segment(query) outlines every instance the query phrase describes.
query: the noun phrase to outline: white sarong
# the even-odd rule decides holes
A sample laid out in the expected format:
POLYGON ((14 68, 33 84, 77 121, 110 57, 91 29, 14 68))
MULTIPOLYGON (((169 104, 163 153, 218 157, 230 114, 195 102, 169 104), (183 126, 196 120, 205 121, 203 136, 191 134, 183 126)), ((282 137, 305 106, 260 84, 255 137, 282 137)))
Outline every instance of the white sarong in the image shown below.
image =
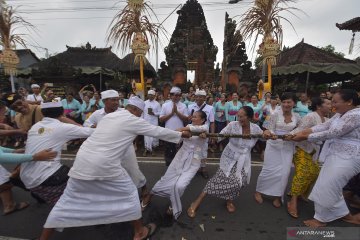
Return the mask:
POLYGON ((309 199, 315 202, 315 214, 314 218, 322 222, 330 222, 345 216, 349 213, 346 203, 343 197, 342 190, 351 178, 360 172, 360 161, 359 157, 352 157, 341 154, 336 154, 332 153, 326 155, 326 160, 321 170, 318 178, 309 197, 309 199))
POLYGON ((270 196, 275 196, 283 198, 284 193, 286 189, 291 168, 294 151, 294 143, 281 140, 268 140, 264 155, 264 162, 262 170, 258 178, 257 182, 256 191, 270 196))
POLYGON ((173 211, 174 218, 177 219, 180 215, 182 211, 181 197, 194 176, 200 168, 201 161, 199 156, 195 156, 194 151, 189 151, 189 152, 184 149, 180 149, 171 163, 166 172, 164 176, 156 183, 151 191, 152 194, 164 197, 170 198, 171 204, 173 211))
POLYGON ((70 178, 63 194, 50 213, 44 226, 46 228, 63 228, 115 223, 136 220, 141 218, 141 209, 137 190, 130 177, 123 175, 117 179, 111 180, 82 180, 70 178))

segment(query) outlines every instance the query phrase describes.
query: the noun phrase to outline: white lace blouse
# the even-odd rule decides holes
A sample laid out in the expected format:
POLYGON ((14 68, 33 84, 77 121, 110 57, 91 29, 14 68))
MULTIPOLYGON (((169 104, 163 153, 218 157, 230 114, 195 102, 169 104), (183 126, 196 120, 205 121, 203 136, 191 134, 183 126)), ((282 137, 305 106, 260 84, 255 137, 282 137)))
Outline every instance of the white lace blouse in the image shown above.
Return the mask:
POLYGON ((328 140, 328 149, 330 153, 332 153, 347 157, 360 157, 360 108, 356 108, 349 111, 342 115, 337 113, 329 120, 319 125, 315 126, 311 128, 313 133, 309 135, 308 140, 312 142, 328 140))
MULTIPOLYGON (((299 126, 290 133, 293 134, 309 128, 313 127, 317 125, 322 124, 322 122, 321 118, 317 112, 311 112, 303 117, 300 122, 299 126)), ((306 152, 310 154, 311 153, 315 150, 316 154, 313 155, 315 160, 317 159, 319 151, 320 151, 320 146, 321 142, 315 142, 317 143, 307 141, 303 141, 295 144, 302 149, 306 152)), ((328 120, 326 117, 324 121, 328 120)))

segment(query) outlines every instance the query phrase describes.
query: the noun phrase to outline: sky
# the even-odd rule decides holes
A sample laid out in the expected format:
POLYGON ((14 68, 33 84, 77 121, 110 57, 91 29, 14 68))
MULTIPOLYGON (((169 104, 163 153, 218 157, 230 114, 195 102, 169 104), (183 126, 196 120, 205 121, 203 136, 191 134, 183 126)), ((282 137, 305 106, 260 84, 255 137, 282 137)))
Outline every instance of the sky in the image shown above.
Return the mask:
MULTIPOLYGON (((40 58, 46 57, 45 47, 50 55, 66 51, 66 45, 76 47, 84 45, 88 42, 93 46, 100 48, 110 46, 106 41, 109 26, 113 17, 127 3, 123 0, 7 0, 8 5, 18 7, 17 11, 25 20, 36 26, 36 31, 28 32, 25 28, 16 29, 20 33, 27 33, 25 37, 28 43, 28 47, 40 58)), ((334 46, 336 51, 345 53, 347 58, 354 59, 360 55, 360 34, 355 35, 355 47, 352 55, 348 54, 352 31, 340 31, 334 23, 342 23, 355 17, 359 17, 360 0, 300 0, 289 5, 303 10, 303 12, 296 12, 297 17, 287 14, 283 15, 291 21, 296 31, 296 33, 288 23, 283 22, 284 39, 283 46, 292 47, 303 39, 308 44, 322 47, 330 44, 334 46)), ((217 56, 216 62, 222 62, 222 52, 225 18, 225 11, 236 20, 253 4, 253 0, 243 0, 236 4, 228 4, 228 0, 198 0, 203 8, 207 26, 214 41, 219 50, 217 56)), ((153 22, 162 23, 167 32, 167 37, 160 34, 160 39, 158 62, 165 61, 165 56, 163 49, 168 43, 171 35, 175 28, 178 16, 174 10, 181 8, 181 4, 185 4, 186 0, 149 0, 148 2, 158 17, 152 17, 153 22)), ((150 53, 146 56, 155 69, 156 61, 155 47, 151 46, 150 53)), ((246 41, 249 59, 254 61, 256 56, 250 49, 251 40, 246 41)), ((128 54, 114 48, 114 52, 121 58, 128 54)))

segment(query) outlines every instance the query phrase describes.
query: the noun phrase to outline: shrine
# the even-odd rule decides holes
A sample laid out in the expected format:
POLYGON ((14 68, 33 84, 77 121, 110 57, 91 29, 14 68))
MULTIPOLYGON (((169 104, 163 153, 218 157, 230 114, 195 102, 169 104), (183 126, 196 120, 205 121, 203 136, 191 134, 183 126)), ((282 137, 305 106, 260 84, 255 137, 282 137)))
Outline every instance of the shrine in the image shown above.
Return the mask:
POLYGON ((214 75, 215 71, 214 66, 218 49, 214 44, 213 40, 207 27, 206 21, 202 7, 196 0, 188 0, 178 12, 179 16, 177 22, 176 27, 171 37, 169 44, 165 49, 166 59, 170 73, 171 80, 174 85, 184 86, 187 81, 187 71, 195 71, 194 83, 200 85, 205 82, 214 82, 214 75))

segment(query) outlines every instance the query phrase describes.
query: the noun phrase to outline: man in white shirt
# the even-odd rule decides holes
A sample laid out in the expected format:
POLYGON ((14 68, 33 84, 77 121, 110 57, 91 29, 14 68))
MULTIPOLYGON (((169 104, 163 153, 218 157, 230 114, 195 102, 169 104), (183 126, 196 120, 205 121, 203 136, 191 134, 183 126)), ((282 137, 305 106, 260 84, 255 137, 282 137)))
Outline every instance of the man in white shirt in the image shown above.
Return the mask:
MULTIPOLYGON (((171 101, 168 101, 163 104, 160 115, 160 122, 165 122, 165 128, 175 130, 184 127, 184 122, 188 122, 188 111, 186 105, 181 102, 180 101, 182 95, 181 93, 181 89, 177 87, 171 87, 170 93, 171 101)), ((172 160, 175 156, 177 151, 177 146, 175 143, 171 143, 167 142, 165 145, 165 152, 164 154, 166 166, 169 166, 172 160)))
POLYGON ((63 108, 61 102, 50 102, 41 104, 41 110, 44 117, 41 121, 33 125, 29 131, 25 151, 26 154, 33 154, 45 149, 51 149, 57 152, 57 155, 53 161, 45 162, 30 162, 22 163, 21 166, 20 177, 26 188, 30 190, 32 194, 50 204, 54 205, 61 195, 66 185, 68 178, 67 174, 69 170, 68 167, 60 163, 62 147, 64 143, 71 140, 81 138, 85 138, 91 135, 94 129, 74 125, 60 122, 59 120, 63 115, 63 108))
MULTIPOLYGON (((149 90, 148 93, 148 100, 145 101, 145 106, 143 114, 143 118, 148 122, 153 125, 158 126, 159 116, 161 111, 161 107, 159 103, 155 100, 155 94, 156 94, 154 90, 149 90)), ((159 144, 159 140, 148 136, 144 136, 145 149, 143 155, 145 157, 148 151, 151 155, 153 155, 153 147, 157 147, 159 144)))
POLYGON ((43 100, 43 99, 40 93, 40 86, 37 84, 32 84, 31 87, 33 94, 29 94, 26 99, 26 101, 30 104, 40 105, 43 100))
POLYGON ((101 98, 104 104, 104 108, 97 110, 93 113, 91 115, 84 123, 83 126, 85 127, 89 127, 96 128, 97 125, 104 116, 108 114, 119 110, 119 95, 117 91, 113 90, 107 90, 102 92, 101 93, 101 98))
MULTIPOLYGON (((84 122, 84 127, 90 127, 95 128, 103 118, 105 115, 115 112, 123 110, 119 108, 119 95, 117 91, 113 90, 107 90, 102 92, 101 93, 101 98, 105 104, 104 108, 97 110, 84 122)), ((122 162, 122 165, 128 173, 137 188, 141 188, 141 195, 143 196, 148 193, 146 183, 146 179, 139 167, 137 161, 135 150, 133 146, 130 146, 124 154, 122 162)))
POLYGON ((137 190, 131 179, 121 164, 124 155, 131 146, 134 140, 137 135, 143 135, 150 136, 177 143, 181 140, 181 137, 190 137, 189 132, 178 132, 149 124, 144 119, 140 118, 144 108, 144 101, 135 96, 129 99, 126 110, 114 112, 106 115, 98 125, 94 133, 82 145, 77 154, 74 164, 69 173, 70 178, 64 193, 50 213, 44 227, 40 240, 47 240, 55 228, 60 228, 106 224, 121 222, 132 221, 135 231, 134 239, 145 239, 155 231, 156 226, 153 224, 149 224, 145 227, 142 223, 141 218, 141 209, 137 190))
MULTIPOLYGON (((215 119, 213 107, 207 104, 206 103, 206 91, 197 89, 195 93, 195 103, 190 105, 189 104, 188 110, 190 114, 189 115, 189 120, 190 122, 193 113, 201 110, 206 113, 207 117, 207 123, 209 127, 210 133, 215 133, 215 128, 214 117, 215 119)), ((206 158, 205 158, 201 160, 201 167, 199 171, 204 178, 207 179, 209 178, 206 168, 206 158)), ((202 156, 207 156, 208 149, 208 145, 207 143, 205 147, 203 150, 204 155, 202 156)))

